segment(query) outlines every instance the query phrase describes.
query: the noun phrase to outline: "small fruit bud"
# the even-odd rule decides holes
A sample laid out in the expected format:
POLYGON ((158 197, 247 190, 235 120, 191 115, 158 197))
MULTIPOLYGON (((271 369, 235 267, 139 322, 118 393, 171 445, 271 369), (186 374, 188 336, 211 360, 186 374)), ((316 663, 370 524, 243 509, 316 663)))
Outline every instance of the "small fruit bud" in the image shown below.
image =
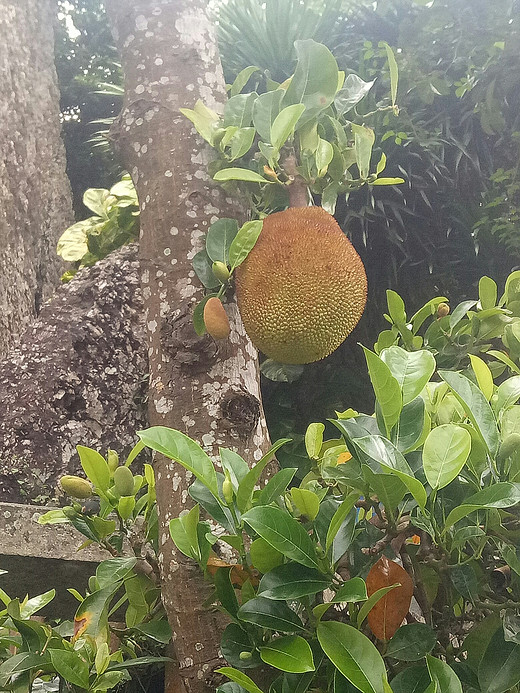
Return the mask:
POLYGON ((229 473, 226 472, 226 477, 223 482, 222 489, 223 495, 225 500, 227 504, 231 504, 233 501, 234 492, 233 491, 233 486, 230 478, 229 477, 229 473))
POLYGON ((218 280, 222 283, 226 283, 231 275, 230 271, 225 263, 218 261, 214 261, 212 267, 213 273, 218 280))
POLYGON ((107 452, 107 463, 109 468, 112 473, 116 470, 119 465, 119 458, 117 453, 113 450, 109 449, 107 452))
POLYGON ((211 297, 206 303, 204 307, 204 323, 207 331, 215 340, 228 338, 230 332, 230 326, 228 318, 223 305, 219 298, 215 297, 211 297))
POLYGON ((440 303, 437 308, 437 317, 440 318, 444 317, 448 315, 450 311, 450 308, 448 304, 444 303, 440 303))
POLYGON ((72 475, 64 475, 59 482, 61 488, 66 494, 74 498, 83 499, 89 498, 93 493, 91 485, 86 479, 72 475))
POLYGON ((134 489, 134 479, 132 473, 128 467, 120 466, 114 472, 113 478, 116 491, 121 496, 128 496, 133 495, 134 489))
POLYGON ((244 661, 248 660, 252 658, 252 653, 247 651, 241 651, 239 655, 240 660, 244 661))
POLYGON ((77 517, 78 514, 76 510, 71 506, 64 506, 62 509, 63 514, 69 519, 73 519, 77 517))

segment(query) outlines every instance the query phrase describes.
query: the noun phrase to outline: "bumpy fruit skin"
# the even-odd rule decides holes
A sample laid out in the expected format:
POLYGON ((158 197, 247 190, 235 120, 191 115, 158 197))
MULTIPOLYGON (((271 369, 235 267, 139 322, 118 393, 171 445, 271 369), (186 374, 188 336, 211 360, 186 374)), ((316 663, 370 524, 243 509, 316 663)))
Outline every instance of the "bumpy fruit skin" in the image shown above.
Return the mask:
POLYGON ((304 364, 322 359, 337 349, 358 323, 366 304, 367 284, 365 271, 361 259, 332 216, 320 207, 290 208, 266 217, 258 241, 246 259, 235 271, 238 306, 246 331, 254 345, 267 356, 281 363, 304 364))
POLYGON ((73 475, 66 475, 61 477, 59 481, 61 488, 66 494, 74 498, 83 499, 89 498, 93 493, 91 485, 86 479, 73 475))
POLYGON ((224 339, 228 337, 230 333, 230 326, 228 318, 222 303, 218 297, 212 297, 205 304, 203 314, 205 326, 208 333, 215 339, 224 339))
POLYGON ((133 494, 134 486, 134 480, 133 475, 129 468, 124 466, 120 466, 114 471, 113 480, 116 491, 122 496, 129 496, 133 494))

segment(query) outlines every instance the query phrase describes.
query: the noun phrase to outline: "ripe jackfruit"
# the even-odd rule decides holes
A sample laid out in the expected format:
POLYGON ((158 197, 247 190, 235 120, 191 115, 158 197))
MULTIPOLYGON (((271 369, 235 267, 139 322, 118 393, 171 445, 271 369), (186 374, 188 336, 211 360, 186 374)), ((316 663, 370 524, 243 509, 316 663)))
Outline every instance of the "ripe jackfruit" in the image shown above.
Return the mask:
POLYGON ((246 331, 254 345, 267 356, 281 363, 304 364, 322 359, 334 351, 345 339, 359 321, 366 303, 367 283, 365 271, 361 259, 332 216, 320 207, 290 208, 266 217, 258 241, 246 259, 236 270, 236 285, 238 306, 246 331))

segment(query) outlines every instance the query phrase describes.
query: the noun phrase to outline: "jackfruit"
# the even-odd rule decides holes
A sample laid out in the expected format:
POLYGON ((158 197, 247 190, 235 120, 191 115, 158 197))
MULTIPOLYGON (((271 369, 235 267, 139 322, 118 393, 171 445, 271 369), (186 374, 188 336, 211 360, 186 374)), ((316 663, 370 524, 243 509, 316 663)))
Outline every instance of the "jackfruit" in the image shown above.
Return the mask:
POLYGON ((73 475, 66 475, 61 477, 59 481, 61 488, 66 494, 74 498, 83 499, 89 498, 93 493, 91 485, 86 479, 73 475))
POLYGON ((279 362, 289 364, 304 364, 322 359, 337 349, 358 323, 366 304, 367 282, 363 262, 333 217, 320 207, 290 208, 266 217, 258 240, 246 259, 236 270, 236 288, 238 305, 245 329, 253 344, 267 356, 279 362))

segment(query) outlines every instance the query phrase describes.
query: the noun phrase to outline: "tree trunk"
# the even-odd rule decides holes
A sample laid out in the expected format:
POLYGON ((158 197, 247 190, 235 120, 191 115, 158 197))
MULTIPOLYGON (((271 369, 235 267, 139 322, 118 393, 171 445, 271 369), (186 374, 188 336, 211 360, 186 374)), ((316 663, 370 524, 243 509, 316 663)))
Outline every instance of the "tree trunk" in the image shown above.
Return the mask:
MULTIPOLYGON (((203 237, 210 223, 220 217, 237 217, 241 211, 223 191, 212 184, 206 169, 212 153, 178 109, 193 106, 198 98, 217 111, 226 94, 213 29, 208 20, 203 0, 111 0, 107 7, 115 37, 121 52, 126 88, 125 104, 114 133, 137 189, 141 207, 140 261, 150 363, 149 424, 176 427, 200 442, 210 455, 216 455, 219 446, 232 447, 251 463, 264 453, 268 440, 260 398, 257 353, 246 337, 234 300, 225 305, 233 328, 228 341, 215 343, 209 336, 197 337, 190 320, 193 308, 204 292, 196 277, 190 260, 203 246, 203 237)), ((161 537, 160 557, 163 573, 163 597, 172 627, 182 681, 189 692, 205 691, 211 671, 219 659, 220 619, 202 607, 208 591, 194 564, 176 552, 168 531, 168 522, 190 504, 187 492, 191 478, 171 461, 158 457, 156 461, 161 537)))
POLYGON ((136 442, 135 431, 147 424, 145 406, 147 362, 136 244, 117 251, 93 267, 80 271, 71 282, 61 287, 21 338, 20 343, 0 365, 0 501, 46 503, 56 494, 56 482, 61 475, 77 471, 80 463, 74 446, 81 444, 105 451, 109 447, 122 452, 136 442))
POLYGON ((5 354, 59 282, 60 262, 56 254, 56 241, 65 228, 73 222, 69 183, 65 173, 65 154, 60 134, 59 99, 54 61, 53 23, 57 7, 53 0, 0 0, 0 162, 0 292, 0 358, 5 354))

